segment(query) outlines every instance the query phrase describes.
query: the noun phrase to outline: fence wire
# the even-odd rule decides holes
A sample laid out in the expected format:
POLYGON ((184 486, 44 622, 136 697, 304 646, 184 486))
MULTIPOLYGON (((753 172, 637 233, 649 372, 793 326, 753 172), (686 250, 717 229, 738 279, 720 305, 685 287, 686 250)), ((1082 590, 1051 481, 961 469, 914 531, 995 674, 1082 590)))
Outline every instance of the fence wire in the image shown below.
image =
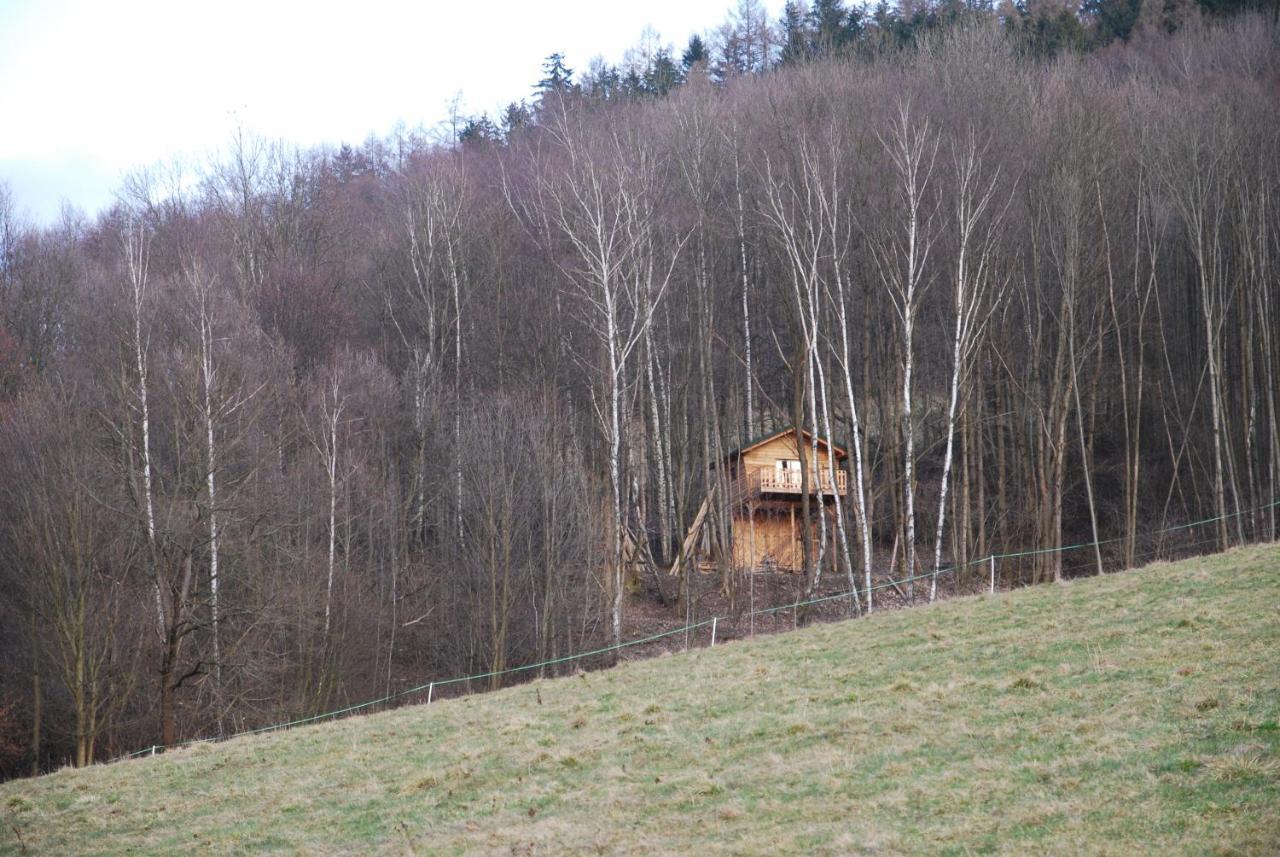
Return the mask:
MULTIPOLYGON (((607 654, 708 627, 712 627, 711 644, 715 643, 715 629, 719 621, 730 617, 713 617, 643 637, 572 654, 523 665, 464 676, 435 680, 360 703, 313 715, 222 735, 190 739, 165 746, 154 745, 117 757, 112 762, 205 743, 215 743, 238 737, 256 735, 342 717, 426 692, 428 705, 432 700, 436 689, 527 672, 607 654)), ((922 580, 928 580, 972 567, 988 565, 1001 560, 1046 555, 1123 543, 1123 536, 1063 546, 990 554, 968 562, 877 584, 781 605, 744 612, 737 617, 743 619, 774 614, 843 599, 862 599, 874 592, 922 580)), ((1280 507, 1280 500, 1250 509, 1195 521, 1145 533, 1147 537, 1182 531, 1280 507)), ((1134 555, 1149 560, 1167 551, 1163 547, 1134 555)), ((1219 541, 1216 537, 1179 546, 1185 550, 1219 541)), ((1073 570, 1097 567, 1095 561, 1063 569, 1073 570)))

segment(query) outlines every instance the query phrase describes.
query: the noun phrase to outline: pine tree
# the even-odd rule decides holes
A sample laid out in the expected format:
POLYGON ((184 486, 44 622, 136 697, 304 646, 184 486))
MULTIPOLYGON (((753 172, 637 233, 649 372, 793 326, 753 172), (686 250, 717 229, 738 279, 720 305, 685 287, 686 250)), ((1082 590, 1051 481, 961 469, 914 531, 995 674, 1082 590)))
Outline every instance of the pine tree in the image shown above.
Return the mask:
POLYGON ((829 54, 838 52, 855 41, 860 29, 860 18, 856 10, 847 10, 841 0, 814 0, 814 4, 809 14, 809 22, 812 29, 815 54, 829 54))
POLYGON ((527 104, 523 101, 509 103, 502 114, 502 130, 505 137, 509 140, 513 134, 530 123, 532 119, 532 114, 527 104))
POLYGON ((621 79, 620 86, 620 92, 624 95, 633 98, 639 97, 645 93, 646 87, 644 78, 637 72, 635 68, 631 68, 621 79))
POLYGON ((1081 49, 1085 42, 1084 31, 1079 19, 1071 7, 1058 5, 1046 0, 1016 0, 1013 14, 1008 15, 1006 28, 1020 39, 1023 51, 1032 56, 1051 57, 1061 52, 1081 49))
POLYGON ((704 63, 708 61, 709 55, 705 42, 699 35, 695 34, 689 38, 688 45, 682 55, 682 64, 686 73, 699 63, 704 63))
POLYGON ((549 92, 562 92, 572 88, 572 82, 573 70, 565 66, 563 53, 554 52, 544 62, 543 67, 544 77, 540 79, 536 88, 542 96, 549 92))
POLYGON ((540 117, 544 109, 555 109, 555 105, 562 102, 564 98, 579 90, 573 82, 573 70, 565 65, 563 53, 555 52, 543 62, 543 76, 536 85, 537 99, 533 107, 534 118, 540 117))
POLYGON ((1084 0, 1081 11, 1085 18, 1092 22, 1091 40, 1093 44, 1101 46, 1117 40, 1127 42, 1137 22, 1143 5, 1141 0, 1084 0))
POLYGON ((649 92, 663 97, 682 83, 683 79, 680 68, 675 63, 668 48, 662 48, 657 51, 651 64, 645 75, 645 89, 649 92))
POLYGON ((462 146, 502 142, 502 133, 486 113, 479 116, 467 119, 459 135, 459 142, 462 146))
POLYGON ((807 58, 810 54, 811 35, 806 22, 808 14, 802 3, 795 0, 790 0, 785 4, 779 24, 782 35, 782 47, 779 62, 784 65, 794 64, 807 58))
POLYGON ((597 101, 610 101, 619 98, 622 94, 622 75, 616 66, 608 64, 597 58, 593 60, 588 70, 582 78, 581 89, 587 97, 597 101))

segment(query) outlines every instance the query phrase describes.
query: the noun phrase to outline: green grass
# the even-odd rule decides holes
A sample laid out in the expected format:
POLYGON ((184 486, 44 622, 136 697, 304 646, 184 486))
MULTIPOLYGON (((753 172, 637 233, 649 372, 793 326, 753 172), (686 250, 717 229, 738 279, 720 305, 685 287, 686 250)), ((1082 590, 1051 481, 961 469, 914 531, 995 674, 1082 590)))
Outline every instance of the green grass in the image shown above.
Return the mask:
POLYGON ((626 665, 613 670, 510 688, 505 691, 186 750, 0 785, 0 852, 48 854, 304 853, 479 854, 1135 854, 1280 854, 1280 549, 1267 547, 989 598, 966 599, 626 665))

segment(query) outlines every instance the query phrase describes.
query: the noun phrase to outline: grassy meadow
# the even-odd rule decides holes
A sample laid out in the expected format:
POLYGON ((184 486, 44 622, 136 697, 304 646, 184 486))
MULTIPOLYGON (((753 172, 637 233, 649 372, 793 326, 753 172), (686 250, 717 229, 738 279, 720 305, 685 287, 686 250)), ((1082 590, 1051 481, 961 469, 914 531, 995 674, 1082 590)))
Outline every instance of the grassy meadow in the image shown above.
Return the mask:
POLYGON ((507 690, 46 776, 0 785, 0 853, 7 854, 569 854, 1276 854, 1280 845, 1280 548, 1258 547, 1123 574, 942 603, 624 665, 611 670, 521 685, 507 690))

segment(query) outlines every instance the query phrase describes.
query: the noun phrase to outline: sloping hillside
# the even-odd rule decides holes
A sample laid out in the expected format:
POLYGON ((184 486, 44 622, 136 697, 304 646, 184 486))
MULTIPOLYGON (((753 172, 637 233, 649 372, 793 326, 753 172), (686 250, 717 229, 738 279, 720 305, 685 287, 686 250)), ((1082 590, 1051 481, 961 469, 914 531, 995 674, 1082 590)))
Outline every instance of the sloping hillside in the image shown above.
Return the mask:
POLYGON ((7 853, 308 853, 494 854, 1213 853, 1263 854, 1280 852, 1280 548, 1268 547, 990 598, 965 599, 623 666, 610 671, 520 686, 505 691, 18 782, 0 787, 0 851, 7 853))

